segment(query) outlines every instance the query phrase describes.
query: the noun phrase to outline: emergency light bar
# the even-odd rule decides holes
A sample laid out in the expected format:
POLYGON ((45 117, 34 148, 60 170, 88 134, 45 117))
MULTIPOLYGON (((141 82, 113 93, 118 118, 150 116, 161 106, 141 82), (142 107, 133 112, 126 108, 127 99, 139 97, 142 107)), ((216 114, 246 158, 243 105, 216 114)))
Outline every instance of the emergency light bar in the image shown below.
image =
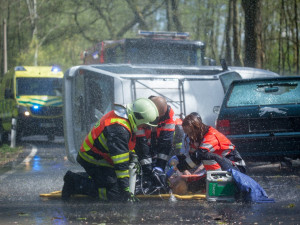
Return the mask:
POLYGON ((26 69, 22 66, 16 66, 15 69, 15 71, 26 71, 26 69))
POLYGON ((51 69, 51 73, 52 72, 56 73, 61 71, 61 68, 59 66, 55 65, 53 65, 51 69))
POLYGON ((189 33, 187 32, 174 32, 158 31, 147 31, 139 30, 138 33, 138 35, 146 37, 169 37, 176 38, 187 39, 189 37, 189 33))

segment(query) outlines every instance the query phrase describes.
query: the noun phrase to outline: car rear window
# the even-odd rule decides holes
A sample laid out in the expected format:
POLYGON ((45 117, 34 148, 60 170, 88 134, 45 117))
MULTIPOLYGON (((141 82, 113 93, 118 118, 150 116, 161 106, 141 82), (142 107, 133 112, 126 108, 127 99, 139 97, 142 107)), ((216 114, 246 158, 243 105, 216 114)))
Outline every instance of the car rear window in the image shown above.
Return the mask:
POLYGON ((264 105, 291 104, 295 104, 300 103, 300 80, 276 80, 272 81, 268 81, 254 81, 243 83, 236 83, 233 88, 231 93, 227 101, 227 107, 247 106, 264 105))

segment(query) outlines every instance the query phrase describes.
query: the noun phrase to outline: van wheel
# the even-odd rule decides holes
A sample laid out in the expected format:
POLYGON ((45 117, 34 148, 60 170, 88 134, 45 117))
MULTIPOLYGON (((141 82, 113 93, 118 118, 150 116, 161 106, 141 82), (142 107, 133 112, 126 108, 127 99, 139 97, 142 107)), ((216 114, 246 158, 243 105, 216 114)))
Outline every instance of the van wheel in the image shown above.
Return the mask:
POLYGON ((53 134, 49 134, 48 136, 47 134, 48 141, 54 141, 55 137, 53 134))

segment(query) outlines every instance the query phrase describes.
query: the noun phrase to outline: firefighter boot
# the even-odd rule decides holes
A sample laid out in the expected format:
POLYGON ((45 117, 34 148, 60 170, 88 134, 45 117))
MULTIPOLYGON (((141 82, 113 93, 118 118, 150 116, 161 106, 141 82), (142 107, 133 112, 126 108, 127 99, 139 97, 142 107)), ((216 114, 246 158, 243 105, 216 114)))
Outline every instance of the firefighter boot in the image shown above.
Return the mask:
POLYGON ((64 183, 62 191, 62 199, 64 200, 68 200, 73 193, 74 195, 74 185, 75 187, 73 176, 74 173, 70 171, 67 171, 63 179, 64 179, 64 183))
POLYGON ((66 175, 64 177, 64 185, 62 191, 62 199, 64 200, 68 200, 71 196, 72 195, 78 194, 87 195, 93 197, 97 197, 98 195, 98 191, 95 184, 93 180, 87 177, 86 174, 82 175, 82 173, 74 173, 70 171, 67 171, 66 175))
POLYGON ((94 180, 88 177, 77 174, 74 175, 76 175, 74 178, 75 183, 74 194, 88 195, 89 196, 93 198, 98 198, 98 189, 94 180))

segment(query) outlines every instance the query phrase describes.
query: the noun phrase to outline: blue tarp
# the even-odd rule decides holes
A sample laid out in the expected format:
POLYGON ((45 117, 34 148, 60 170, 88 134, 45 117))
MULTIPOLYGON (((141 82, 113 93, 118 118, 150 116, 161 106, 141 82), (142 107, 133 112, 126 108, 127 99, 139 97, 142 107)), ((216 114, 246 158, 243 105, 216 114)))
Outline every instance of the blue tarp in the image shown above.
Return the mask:
POLYGON ((268 197, 268 196, 263 188, 254 180, 250 177, 234 169, 230 169, 228 170, 232 175, 234 180, 239 190, 242 194, 243 198, 243 200, 247 202, 262 203, 267 203, 265 202, 271 203, 275 202, 275 200, 268 197))

